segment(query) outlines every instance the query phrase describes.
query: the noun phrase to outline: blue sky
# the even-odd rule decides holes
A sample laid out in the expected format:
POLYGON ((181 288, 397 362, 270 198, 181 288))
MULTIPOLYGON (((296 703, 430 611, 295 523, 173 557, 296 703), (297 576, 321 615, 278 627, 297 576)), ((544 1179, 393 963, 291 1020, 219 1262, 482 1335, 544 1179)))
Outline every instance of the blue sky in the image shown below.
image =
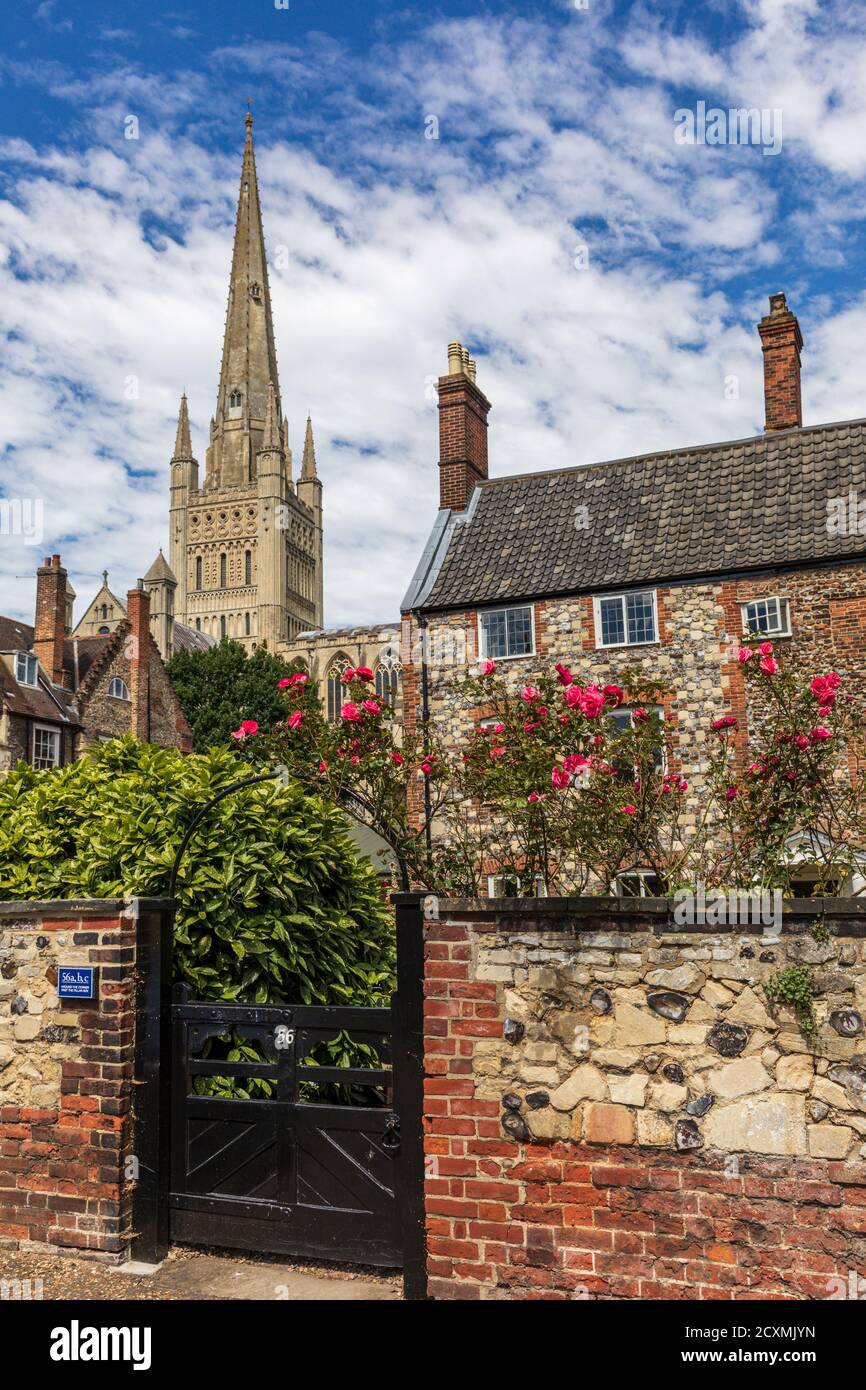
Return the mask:
POLYGON ((51 0, 6 8, 0 71, 0 495, 44 501, 44 538, 0 535, 0 613, 30 616, 40 554, 60 550, 83 601, 106 566, 118 592, 130 586, 167 540, 167 477, 179 392, 187 390, 200 462, 216 391, 246 99, 252 97, 283 397, 296 450, 311 409, 326 503, 326 620, 332 625, 393 618, 437 507, 435 377, 444 369, 447 340, 459 337, 478 358, 478 381, 491 399, 490 470, 500 473, 561 466, 756 433, 762 426, 761 361, 755 325, 770 293, 783 288, 804 330, 804 411, 807 424, 865 414, 866 13, 836 0, 749 0, 654 6, 608 0, 417 4, 315 0, 129 4, 113 0, 51 0), (699 104, 781 111, 781 146, 676 143, 674 112, 699 104))

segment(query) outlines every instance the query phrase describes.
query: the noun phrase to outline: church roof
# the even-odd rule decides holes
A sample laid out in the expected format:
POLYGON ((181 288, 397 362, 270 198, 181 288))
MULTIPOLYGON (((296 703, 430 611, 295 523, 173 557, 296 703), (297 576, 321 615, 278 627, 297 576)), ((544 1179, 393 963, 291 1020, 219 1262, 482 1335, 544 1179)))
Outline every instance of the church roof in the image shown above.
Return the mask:
POLYGON ((217 645, 217 640, 212 636, 196 629, 176 621, 173 626, 172 643, 174 650, 202 651, 217 645))

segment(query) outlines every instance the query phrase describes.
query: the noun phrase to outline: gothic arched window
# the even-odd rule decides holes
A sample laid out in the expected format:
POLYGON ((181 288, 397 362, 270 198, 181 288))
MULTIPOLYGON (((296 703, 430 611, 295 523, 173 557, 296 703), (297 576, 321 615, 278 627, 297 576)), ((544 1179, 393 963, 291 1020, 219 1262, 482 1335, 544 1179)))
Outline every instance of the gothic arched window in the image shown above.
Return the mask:
POLYGON ((203 586, 203 566, 202 557, 200 556, 195 559, 195 587, 197 590, 201 590, 203 586))
POLYGON ((220 556, 220 587, 223 588, 227 587, 227 555, 223 552, 220 556))
POLYGON ((377 696, 383 702, 395 709, 399 686, 399 669, 395 666, 379 665, 375 672, 375 684, 377 696))
POLYGON ((252 583, 252 554, 250 550, 246 550, 244 560, 244 583, 249 587, 252 583))
POLYGON ((226 620, 225 616, 220 616, 220 635, 223 640, 226 636, 227 629, 226 626, 226 620))
POLYGON ((343 672, 352 665, 346 657, 337 657, 330 670, 327 679, 327 717, 329 722, 335 723, 339 717, 340 710, 347 697, 347 688, 343 682, 343 672))
POLYGON ((251 633, 251 622, 250 613, 246 611, 245 616, 245 635, 249 636, 251 633))

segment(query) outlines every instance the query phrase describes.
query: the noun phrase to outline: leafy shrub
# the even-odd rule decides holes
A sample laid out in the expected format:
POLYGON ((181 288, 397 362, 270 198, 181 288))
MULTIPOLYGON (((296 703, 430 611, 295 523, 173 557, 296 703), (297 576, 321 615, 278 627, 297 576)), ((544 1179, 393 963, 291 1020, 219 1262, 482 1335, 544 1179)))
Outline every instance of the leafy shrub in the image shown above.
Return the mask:
MULTIPOLYGON (((178 876, 174 959, 176 977, 189 983, 196 998, 263 1003, 348 1003, 374 1006, 386 1002, 393 983, 393 932, 373 868, 356 856, 341 810, 298 786, 264 783, 231 795, 211 810, 189 845, 178 876)), ((196 813, 216 793, 243 775, 243 766, 231 748, 188 756, 125 739, 101 745, 83 761, 48 773, 22 766, 0 781, 0 899, 60 899, 72 897, 165 896, 176 849, 196 813)))

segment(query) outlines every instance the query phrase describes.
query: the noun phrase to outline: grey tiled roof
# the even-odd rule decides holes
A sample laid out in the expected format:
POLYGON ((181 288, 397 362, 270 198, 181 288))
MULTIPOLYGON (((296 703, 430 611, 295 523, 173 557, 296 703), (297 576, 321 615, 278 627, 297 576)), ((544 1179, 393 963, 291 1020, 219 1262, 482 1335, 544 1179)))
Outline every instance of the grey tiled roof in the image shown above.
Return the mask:
POLYGON ((172 636, 172 645, 174 650, 203 651, 217 645, 216 639, 208 634, 201 632, 194 628, 175 621, 173 625, 172 636))
POLYGON ((455 518, 442 562, 420 607, 441 609, 760 569, 866 555, 866 534, 830 535, 827 528, 827 499, 848 496, 851 488, 866 502, 866 419, 783 431, 743 440, 666 452, 575 468, 493 479, 480 484, 463 521, 455 518), (580 508, 586 507, 587 529, 579 528, 580 508))

